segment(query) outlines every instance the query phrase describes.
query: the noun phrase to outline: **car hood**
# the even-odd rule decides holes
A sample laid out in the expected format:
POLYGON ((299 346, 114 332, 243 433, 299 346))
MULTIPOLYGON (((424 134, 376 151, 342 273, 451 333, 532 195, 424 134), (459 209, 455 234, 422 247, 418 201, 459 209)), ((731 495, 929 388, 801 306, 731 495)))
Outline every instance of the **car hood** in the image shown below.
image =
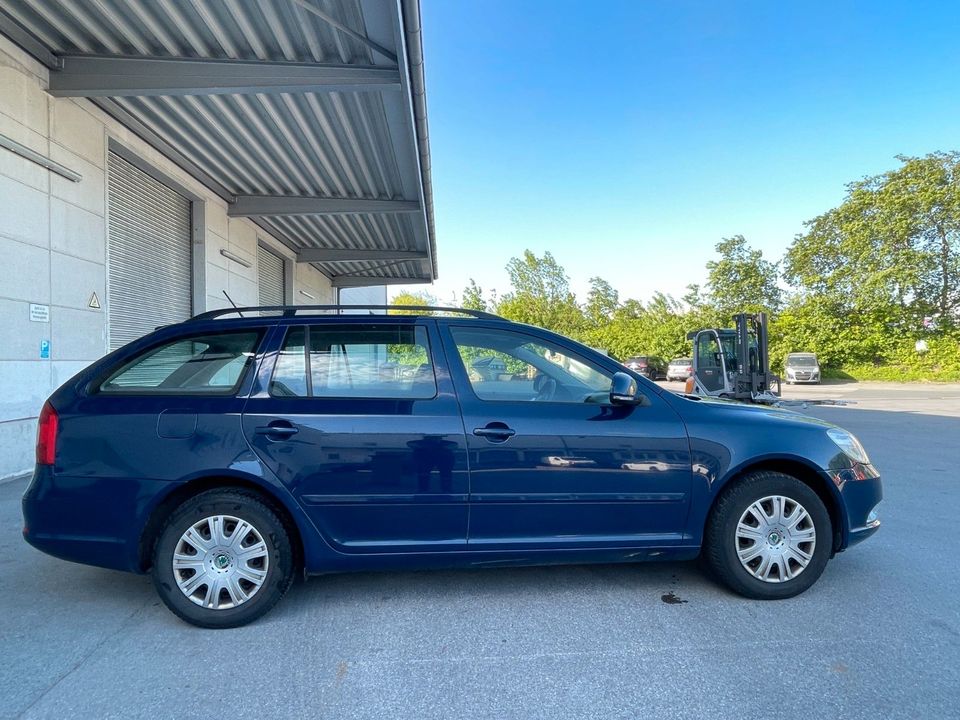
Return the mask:
POLYGON ((726 415, 740 417, 749 417, 763 423, 764 419, 774 423, 790 423, 804 425, 816 425, 824 428, 837 427, 833 423, 803 414, 794 410, 780 407, 746 403, 727 399, 693 396, 680 393, 666 393, 674 395, 677 409, 682 415, 685 408, 695 406, 698 411, 716 416, 726 415))

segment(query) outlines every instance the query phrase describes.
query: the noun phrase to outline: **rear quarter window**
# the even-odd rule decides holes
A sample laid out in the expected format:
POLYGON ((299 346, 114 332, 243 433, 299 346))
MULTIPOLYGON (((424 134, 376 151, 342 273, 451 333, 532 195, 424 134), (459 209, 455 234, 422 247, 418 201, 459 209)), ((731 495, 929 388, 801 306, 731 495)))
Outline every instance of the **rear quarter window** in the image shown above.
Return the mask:
POLYGON ((133 394, 168 394, 227 395, 235 392, 253 361, 263 332, 259 330, 244 330, 235 332, 212 333, 176 339, 150 349, 129 361, 109 376, 99 387, 100 393, 133 394))

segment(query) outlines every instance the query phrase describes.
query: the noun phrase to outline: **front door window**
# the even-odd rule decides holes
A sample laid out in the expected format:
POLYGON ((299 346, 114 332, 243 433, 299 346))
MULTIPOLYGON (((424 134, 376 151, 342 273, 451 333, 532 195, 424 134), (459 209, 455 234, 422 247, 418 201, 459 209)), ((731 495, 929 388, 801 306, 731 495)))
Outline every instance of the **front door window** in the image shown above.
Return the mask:
POLYGON ((519 401, 573 403, 595 403, 608 401, 613 374, 598 367, 581 357, 558 345, 515 332, 453 327, 451 331, 473 391, 479 399, 487 401, 519 401))

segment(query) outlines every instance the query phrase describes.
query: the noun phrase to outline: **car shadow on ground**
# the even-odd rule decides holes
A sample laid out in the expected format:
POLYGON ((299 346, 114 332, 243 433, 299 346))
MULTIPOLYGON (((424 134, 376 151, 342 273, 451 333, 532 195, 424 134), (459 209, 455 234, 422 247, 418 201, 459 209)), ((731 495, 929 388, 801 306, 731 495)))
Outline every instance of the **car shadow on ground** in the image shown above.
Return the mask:
POLYGON ((468 595, 478 599, 495 598, 507 600, 535 596, 541 599, 553 595, 589 593, 604 588, 630 591, 660 601, 660 595, 681 590, 726 594, 699 566, 699 561, 673 562, 535 566, 408 571, 363 572, 316 576, 295 585, 290 594, 294 602, 324 600, 362 601, 366 598, 375 600, 386 594, 393 598, 430 597, 437 600, 462 597, 468 595))

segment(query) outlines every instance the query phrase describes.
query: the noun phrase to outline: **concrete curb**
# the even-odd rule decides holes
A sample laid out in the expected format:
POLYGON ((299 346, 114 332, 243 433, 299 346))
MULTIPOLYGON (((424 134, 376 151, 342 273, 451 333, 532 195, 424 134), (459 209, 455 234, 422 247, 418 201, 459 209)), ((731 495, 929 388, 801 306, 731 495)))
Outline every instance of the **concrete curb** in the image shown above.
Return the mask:
POLYGON ((31 473, 29 471, 27 472, 0 478, 0 486, 19 480, 29 478, 31 473))

